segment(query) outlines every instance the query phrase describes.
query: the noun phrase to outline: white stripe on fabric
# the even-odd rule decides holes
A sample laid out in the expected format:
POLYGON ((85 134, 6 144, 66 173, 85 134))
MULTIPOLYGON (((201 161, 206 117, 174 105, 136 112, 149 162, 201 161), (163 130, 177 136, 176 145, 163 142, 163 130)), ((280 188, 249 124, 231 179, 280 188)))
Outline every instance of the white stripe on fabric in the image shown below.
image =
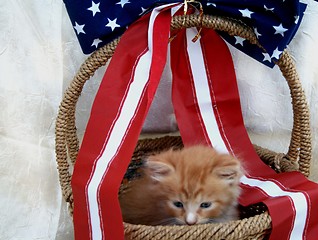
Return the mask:
MULTIPOLYGON (((148 35, 148 46, 151 52, 153 48, 153 28, 154 22, 156 18, 162 9, 164 9, 171 6, 176 5, 176 3, 170 3, 172 4, 168 4, 160 6, 159 6, 155 8, 154 9, 151 14, 149 22, 148 35)), ((183 4, 179 4, 171 9, 173 9, 173 11, 177 11, 183 4)))
MULTIPOLYGON (((203 55, 200 43, 198 41, 193 44, 192 40, 198 31, 194 28, 187 28, 187 48, 189 56, 190 66, 195 71, 192 71, 195 90, 199 109, 209 138, 213 146, 218 152, 229 153, 221 135, 212 106, 210 93, 209 90, 209 82, 206 73, 203 55)), ((267 180, 268 181, 262 181, 245 176, 242 176, 241 182, 252 187, 256 187, 263 190, 269 197, 279 197, 286 196, 290 198, 295 208, 295 220, 290 235, 290 240, 298 240, 303 238, 303 234, 305 230, 307 217, 308 205, 307 200, 304 193, 298 192, 289 192, 281 189, 275 182, 267 180)))
POLYGON ((101 222, 99 214, 99 205, 97 197, 97 191, 103 177, 103 176, 108 169, 109 164, 114 157, 117 153, 119 147, 125 135, 130 122, 134 116, 135 112, 141 96, 148 81, 149 72, 151 59, 151 54, 148 50, 140 59, 136 68, 135 73, 134 80, 129 87, 128 93, 126 98, 123 104, 120 114, 109 137, 109 139, 102 155, 98 160, 96 164, 95 170, 88 186, 88 193, 89 209, 91 218, 92 234, 92 239, 102 239, 102 229, 101 222))
POLYGON ((192 43, 192 39, 196 36, 197 32, 196 28, 187 28, 186 32, 187 38, 187 48, 192 72, 196 94, 196 96, 202 119, 206 129, 209 139, 213 140, 213 146, 218 152, 223 153, 229 153, 226 146, 219 131, 218 126, 211 102, 211 98, 209 84, 207 77, 203 55, 200 43, 199 41, 193 42, 192 43))
POLYGON ((175 6, 176 7, 171 8, 171 16, 174 16, 177 12, 184 4, 182 3, 175 6))
POLYGON ((307 213, 308 209, 307 200, 304 193, 298 192, 289 192, 281 189, 277 184, 272 181, 266 180, 262 180, 246 177, 248 176, 243 176, 240 181, 244 184, 249 186, 259 188, 263 190, 268 196, 273 197, 288 197, 292 200, 295 210, 295 215, 294 224, 291 231, 289 239, 294 240, 298 240, 303 238, 303 234, 306 226, 307 213))
POLYGON ((133 119, 141 97, 148 82, 152 57, 153 35, 153 25, 158 14, 159 14, 160 10, 173 4, 168 4, 154 9, 151 15, 149 24, 148 35, 148 51, 140 57, 136 67, 132 82, 128 90, 127 96, 122 105, 121 111, 117 120, 114 124, 113 130, 111 132, 106 146, 103 147, 100 158, 95 160, 96 161, 96 166, 89 183, 88 182, 87 190, 90 220, 91 222, 92 239, 102 239, 103 235, 103 227, 99 212, 99 203, 97 195, 98 189, 104 175, 108 170, 108 168, 118 151, 129 127, 132 119, 133 119))

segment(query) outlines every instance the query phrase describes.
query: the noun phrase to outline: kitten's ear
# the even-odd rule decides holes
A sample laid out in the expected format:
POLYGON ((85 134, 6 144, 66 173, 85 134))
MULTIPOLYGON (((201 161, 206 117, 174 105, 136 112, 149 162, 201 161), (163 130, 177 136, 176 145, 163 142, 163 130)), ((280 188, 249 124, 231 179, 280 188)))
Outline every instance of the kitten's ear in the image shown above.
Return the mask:
POLYGON ((217 166, 216 165, 212 171, 212 172, 221 179, 225 181, 230 184, 235 183, 233 182, 238 182, 241 176, 243 175, 240 163, 237 159, 233 158, 226 157, 222 161, 221 160, 217 166))
POLYGON ((173 172, 173 168, 169 165, 165 163, 159 161, 155 161, 157 160, 151 156, 146 160, 146 164, 145 164, 148 173, 151 178, 157 181, 162 181, 162 180, 173 172))

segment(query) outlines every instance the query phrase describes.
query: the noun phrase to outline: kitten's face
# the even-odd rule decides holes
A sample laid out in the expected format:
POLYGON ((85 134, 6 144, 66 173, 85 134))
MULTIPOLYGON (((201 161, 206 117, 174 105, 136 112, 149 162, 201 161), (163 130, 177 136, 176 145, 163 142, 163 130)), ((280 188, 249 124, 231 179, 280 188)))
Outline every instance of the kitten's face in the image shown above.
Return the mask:
POLYGON ((195 146, 179 151, 170 151, 150 157, 147 162, 147 173, 152 179, 154 186, 154 190, 162 193, 161 198, 163 202, 161 209, 157 209, 158 213, 167 216, 160 224, 186 224, 190 225, 202 223, 214 222, 218 222, 235 219, 236 211, 237 199, 240 192, 239 186, 239 179, 242 174, 240 164, 238 160, 228 155, 220 155, 210 148, 201 146, 195 146))
POLYGON ((168 189, 166 197, 166 209, 175 219, 175 224, 187 224, 189 225, 206 223, 211 222, 217 222, 222 221, 226 214, 228 209, 236 206, 237 190, 234 190, 225 184, 220 183, 218 180, 210 179, 211 180, 204 184, 198 184, 202 186, 195 188, 179 188, 173 184, 162 186, 167 189, 168 189))

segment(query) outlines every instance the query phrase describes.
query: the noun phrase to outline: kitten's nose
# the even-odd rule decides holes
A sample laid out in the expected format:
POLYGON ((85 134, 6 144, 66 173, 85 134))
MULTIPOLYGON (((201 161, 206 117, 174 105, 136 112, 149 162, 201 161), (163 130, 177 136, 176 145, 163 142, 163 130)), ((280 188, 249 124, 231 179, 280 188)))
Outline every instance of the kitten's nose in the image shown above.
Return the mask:
POLYGON ((188 213, 186 217, 186 223, 189 225, 193 225, 197 223, 197 219, 196 215, 192 213, 188 213))

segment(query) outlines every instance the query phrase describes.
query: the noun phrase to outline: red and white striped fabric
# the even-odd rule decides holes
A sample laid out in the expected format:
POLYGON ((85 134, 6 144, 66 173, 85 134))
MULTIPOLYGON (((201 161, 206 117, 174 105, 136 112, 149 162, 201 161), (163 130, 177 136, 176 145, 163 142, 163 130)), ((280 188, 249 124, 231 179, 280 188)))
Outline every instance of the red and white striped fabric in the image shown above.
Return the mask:
POLYGON ((239 97, 232 59, 225 43, 214 31, 206 29, 202 31, 200 41, 193 43, 192 39, 197 34, 196 29, 186 29, 183 33, 179 33, 171 44, 171 64, 173 76, 173 100, 177 121, 184 144, 189 145, 200 143, 204 143, 212 146, 220 152, 229 153, 242 159, 246 172, 245 176, 241 180, 241 184, 244 191, 240 199, 242 206, 260 202, 264 202, 268 206, 272 219, 272 231, 270 239, 315 239, 318 233, 318 205, 312 203, 318 203, 318 185, 311 182, 298 172, 277 174, 261 161, 254 150, 244 126, 240 105, 239 97))
MULTIPOLYGON (((96 96, 79 154, 73 172, 72 185, 74 200, 74 226, 76 239, 124 239, 123 224, 117 195, 120 184, 137 142, 144 121, 158 85, 166 61, 171 18, 171 14, 182 5, 166 5, 154 9, 152 13, 145 16, 130 27, 123 36, 109 65, 96 96)), ((244 192, 241 198, 241 203, 246 205, 263 200, 267 205, 273 218, 273 228, 272 239, 276 239, 278 230, 281 239, 283 235, 288 239, 311 239, 318 234, 317 229, 317 207, 310 203, 317 202, 317 186, 307 180, 300 174, 294 173, 278 175, 259 160, 248 138, 243 123, 233 66, 227 47, 218 35, 212 30, 204 30, 200 41, 194 43, 190 40, 196 34, 195 29, 189 29, 180 32, 171 44, 171 61, 173 76, 173 101, 180 132, 185 145, 203 143, 211 145, 220 151, 238 155, 243 159, 247 170, 247 175, 241 179, 244 192)))
POLYGON ((139 21, 132 25, 122 37, 118 45, 106 72, 94 101, 85 134, 74 169, 72 185, 74 200, 74 223, 76 239, 123 239, 123 224, 118 201, 118 190, 123 176, 126 170, 138 139, 143 123, 159 82, 166 60, 171 18, 170 10, 160 12, 161 8, 156 8, 151 14, 144 17, 139 21))

